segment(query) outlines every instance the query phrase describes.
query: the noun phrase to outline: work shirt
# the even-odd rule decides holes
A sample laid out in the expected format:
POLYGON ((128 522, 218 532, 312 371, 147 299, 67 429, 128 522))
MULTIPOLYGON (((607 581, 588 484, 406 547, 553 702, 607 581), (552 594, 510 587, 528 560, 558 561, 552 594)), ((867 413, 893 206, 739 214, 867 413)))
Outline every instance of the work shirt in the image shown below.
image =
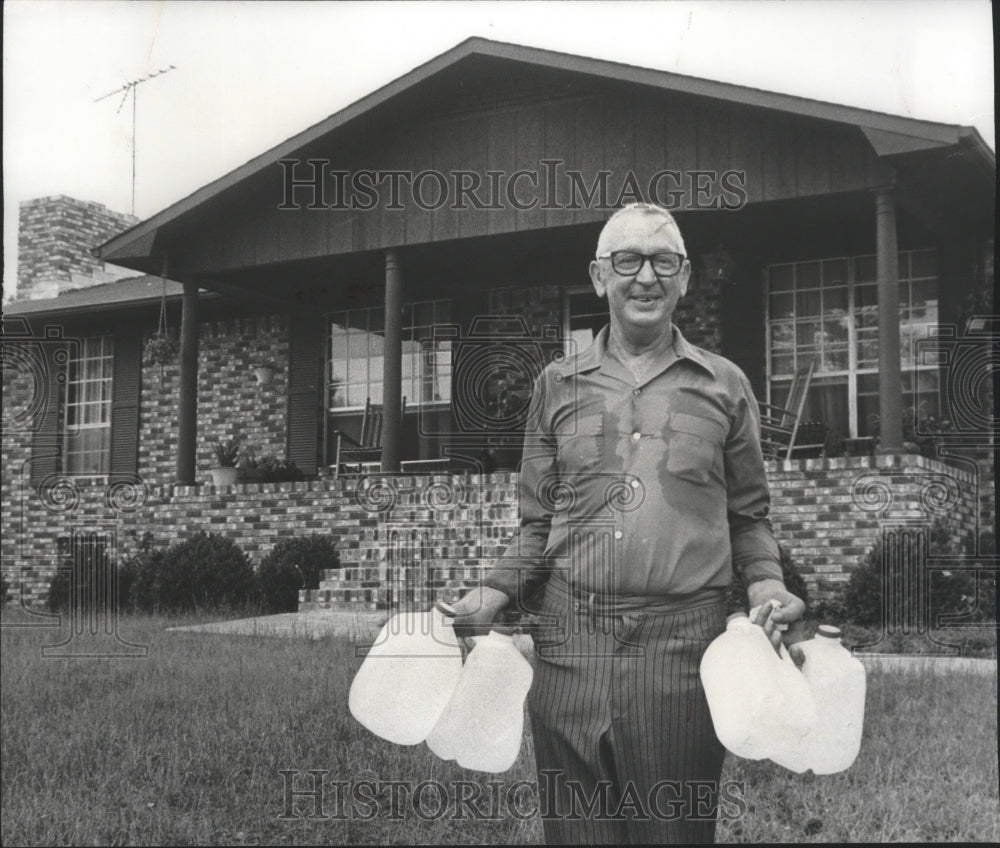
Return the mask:
POLYGON ((727 587, 736 568, 748 583, 767 577, 782 579, 777 547, 769 520, 769 492, 759 438, 759 411, 748 380, 739 368, 724 358, 689 344, 674 325, 672 347, 662 354, 639 380, 607 349, 609 328, 605 326, 589 349, 548 365, 535 383, 520 475, 520 529, 515 539, 487 573, 484 583, 522 600, 550 577, 580 592, 634 599, 676 597, 727 587))

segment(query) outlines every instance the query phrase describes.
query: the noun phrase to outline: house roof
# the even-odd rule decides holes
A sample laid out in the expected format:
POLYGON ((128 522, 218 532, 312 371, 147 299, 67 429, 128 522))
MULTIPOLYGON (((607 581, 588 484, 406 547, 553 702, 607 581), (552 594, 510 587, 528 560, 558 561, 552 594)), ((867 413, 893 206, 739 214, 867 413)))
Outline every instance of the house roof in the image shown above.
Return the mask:
POLYGON ((995 170, 995 155, 974 128, 919 120, 795 96, 608 61, 472 37, 251 160, 95 249, 95 255, 108 261, 148 254, 159 229, 236 185, 415 86, 474 57, 515 62, 648 86, 860 127, 878 155, 889 155, 963 144, 986 167, 995 170))
MULTIPOLYGON (((65 292, 55 297, 11 302, 4 305, 4 317, 57 315, 70 312, 77 314, 102 311, 120 307, 138 307, 157 303, 164 294, 164 282, 161 277, 145 275, 101 284, 65 292)), ((165 292, 168 300, 179 300, 183 292, 183 285, 171 280, 165 280, 165 292)))

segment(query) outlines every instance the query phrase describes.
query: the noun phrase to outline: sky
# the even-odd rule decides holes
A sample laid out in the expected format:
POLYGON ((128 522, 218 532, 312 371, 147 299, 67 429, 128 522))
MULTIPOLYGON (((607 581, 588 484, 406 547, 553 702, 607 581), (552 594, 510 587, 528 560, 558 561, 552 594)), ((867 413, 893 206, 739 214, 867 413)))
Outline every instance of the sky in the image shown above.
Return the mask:
POLYGON ((658 2, 404 2, 330 3, 83 0, 6 0, 3 7, 4 299, 15 286, 17 209, 20 201, 57 193, 96 202, 121 212, 132 212, 132 102, 123 98, 121 86, 174 65, 173 70, 136 85, 134 213, 144 219, 469 37, 476 36, 669 71, 931 121, 974 126, 995 150, 992 21, 988 0, 709 0, 658 2))

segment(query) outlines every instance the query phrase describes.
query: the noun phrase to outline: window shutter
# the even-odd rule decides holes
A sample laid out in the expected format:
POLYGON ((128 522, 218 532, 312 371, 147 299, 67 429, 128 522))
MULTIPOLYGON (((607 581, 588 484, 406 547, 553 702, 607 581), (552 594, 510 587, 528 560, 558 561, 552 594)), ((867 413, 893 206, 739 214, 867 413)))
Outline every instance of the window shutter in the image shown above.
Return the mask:
POLYGON ((50 334, 46 326, 46 340, 33 346, 32 354, 37 357, 43 376, 40 385, 36 385, 36 390, 41 393, 38 410, 32 421, 32 447, 30 467, 30 482, 32 486, 37 486, 58 472, 61 444, 60 400, 68 375, 68 360, 72 351, 69 343, 60 343, 54 339, 62 333, 50 334))
POLYGON ((292 315, 289 324, 290 341, 288 377, 287 436, 287 458, 308 475, 316 475, 319 461, 319 436, 321 431, 322 399, 321 386, 325 345, 325 319, 316 315, 292 315))
POLYGON ((114 348, 112 391, 110 475, 112 483, 116 479, 134 480, 138 469, 139 415, 141 380, 141 332, 131 328, 115 335, 114 348))

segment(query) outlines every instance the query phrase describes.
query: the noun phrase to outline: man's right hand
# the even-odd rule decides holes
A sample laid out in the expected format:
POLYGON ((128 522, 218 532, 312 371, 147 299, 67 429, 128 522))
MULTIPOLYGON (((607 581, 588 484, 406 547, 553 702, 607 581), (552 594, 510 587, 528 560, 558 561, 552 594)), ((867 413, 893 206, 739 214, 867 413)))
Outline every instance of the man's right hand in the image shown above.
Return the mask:
POLYGON ((481 586, 471 590, 451 606, 456 612, 453 625, 455 634, 463 638, 486 634, 497 617, 509 603, 508 595, 497 589, 486 586, 481 586))

